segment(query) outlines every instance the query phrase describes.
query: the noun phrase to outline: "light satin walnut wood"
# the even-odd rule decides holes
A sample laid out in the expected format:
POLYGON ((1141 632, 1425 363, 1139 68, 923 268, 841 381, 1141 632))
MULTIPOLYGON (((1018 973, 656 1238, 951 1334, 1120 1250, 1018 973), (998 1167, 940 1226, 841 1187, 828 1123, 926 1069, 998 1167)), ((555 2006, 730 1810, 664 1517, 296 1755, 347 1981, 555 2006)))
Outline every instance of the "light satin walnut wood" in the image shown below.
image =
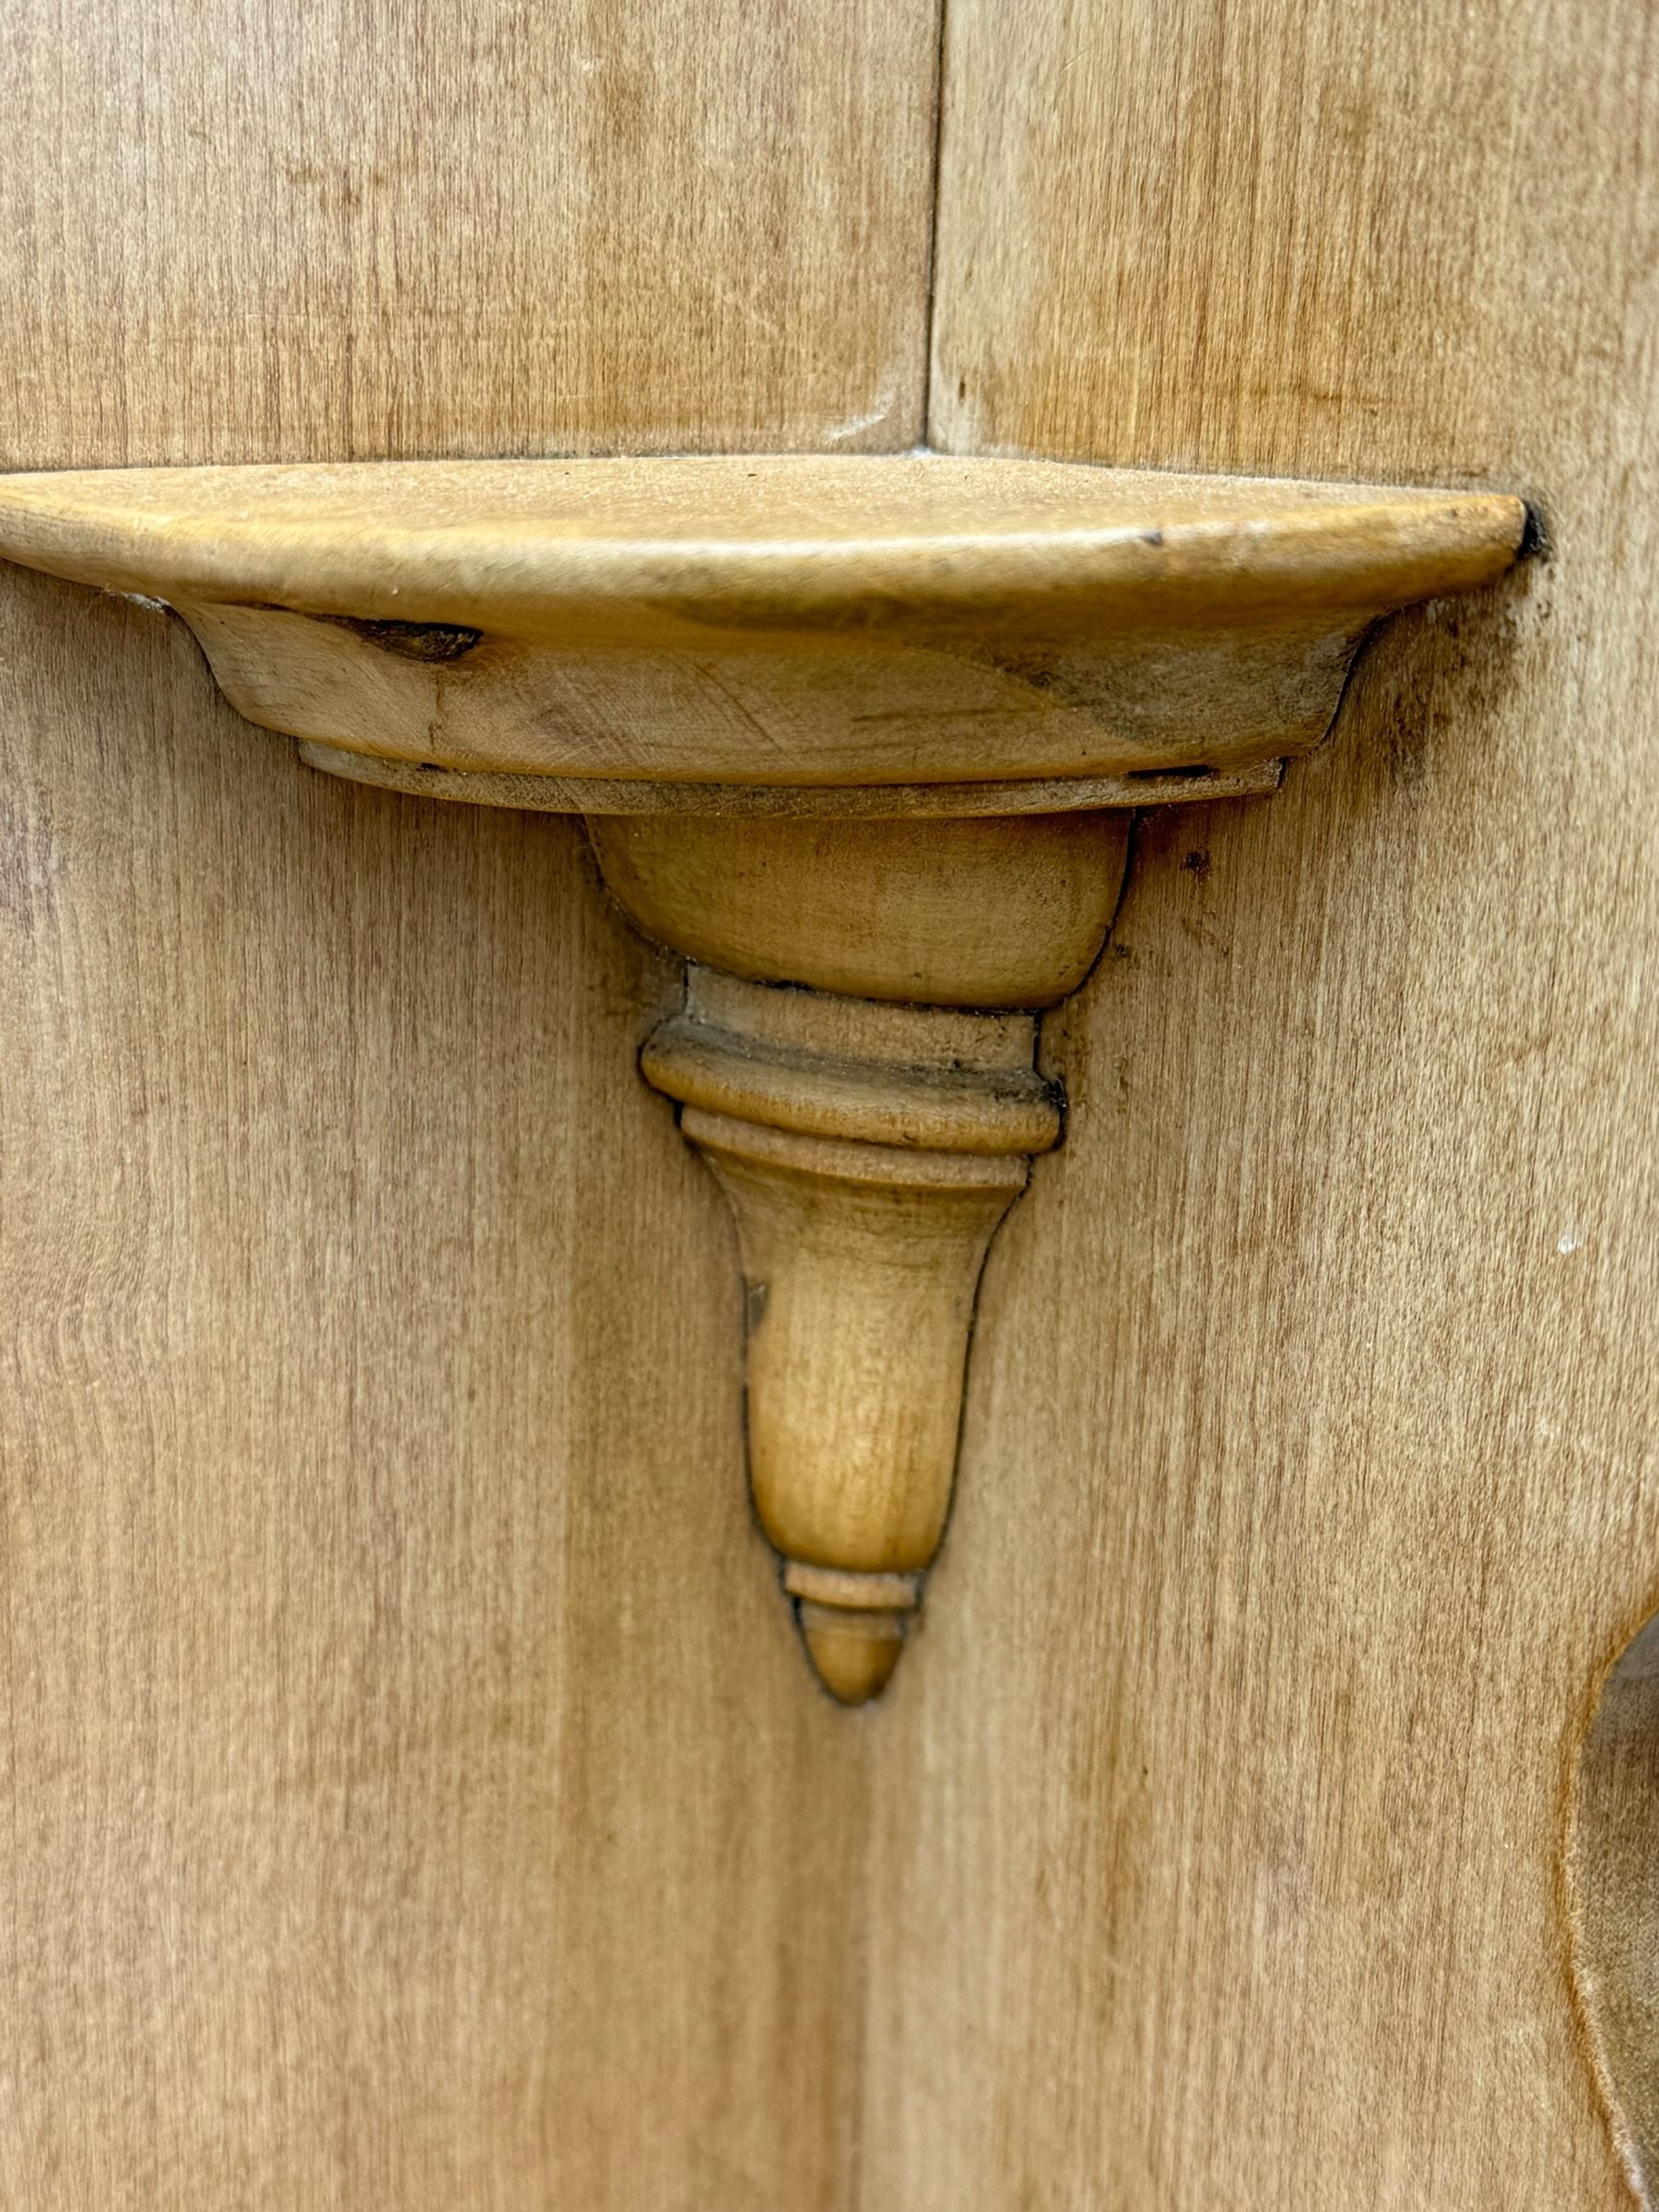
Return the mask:
POLYGON ((647 1042, 641 1065, 732 1200, 748 1290, 748 1431, 753 1494, 820 1678, 839 1700, 859 1704, 886 1684, 913 1620, 949 1506, 973 1303, 988 1244, 1038 1156, 1060 1141, 1062 1100, 1036 1071, 1037 1016, 1080 983, 1103 945, 1123 880, 1131 807, 1273 788, 1280 762, 1324 736, 1365 630, 1397 606, 1491 580, 1519 551, 1525 511, 1505 496, 1184 477, 920 454, 892 459, 733 458, 107 472, 0 480, 0 553, 65 578, 166 601, 192 626, 229 700, 252 721, 295 735, 315 766, 437 797, 584 813, 607 884, 644 933, 688 959, 686 1006, 647 1042))

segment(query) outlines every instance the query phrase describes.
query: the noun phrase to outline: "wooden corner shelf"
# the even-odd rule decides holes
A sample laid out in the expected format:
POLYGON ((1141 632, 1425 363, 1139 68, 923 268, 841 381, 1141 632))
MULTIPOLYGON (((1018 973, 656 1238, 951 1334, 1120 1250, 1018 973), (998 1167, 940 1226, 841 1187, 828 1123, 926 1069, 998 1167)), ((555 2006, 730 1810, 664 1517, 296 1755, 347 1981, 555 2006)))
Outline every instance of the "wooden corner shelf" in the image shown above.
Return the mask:
POLYGON ((192 627, 227 697, 249 721, 295 735, 312 766, 423 796, 584 814, 608 885, 641 928, 688 959, 686 1007, 649 1041, 641 1064, 733 1201, 749 1288, 748 1430, 753 1491, 819 1677, 838 1699, 858 1704, 886 1684, 914 1617, 948 1506, 971 1315, 985 1250, 1038 1154, 1060 1141, 1062 1102, 1036 1073, 1037 1015, 1077 986, 1101 947, 1122 882, 1130 809, 1272 790, 1283 762, 1324 736, 1364 632, 1401 606, 1489 582, 1517 557, 1525 510, 1508 496, 1170 475, 923 453, 887 458, 730 457, 140 470, 0 477, 0 556, 84 583, 165 601, 192 627))

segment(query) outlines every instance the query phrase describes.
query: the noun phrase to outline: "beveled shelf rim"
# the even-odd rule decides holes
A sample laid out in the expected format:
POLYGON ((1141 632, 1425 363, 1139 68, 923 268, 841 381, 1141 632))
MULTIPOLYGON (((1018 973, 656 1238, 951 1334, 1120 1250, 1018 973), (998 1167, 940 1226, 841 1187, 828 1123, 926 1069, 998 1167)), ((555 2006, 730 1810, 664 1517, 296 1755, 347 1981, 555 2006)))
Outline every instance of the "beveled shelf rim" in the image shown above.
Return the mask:
POLYGON ((1526 526, 1523 502, 1496 493, 1110 468, 1085 463, 920 453, 890 455, 724 455, 553 460, 388 462, 76 471, 0 477, 0 554, 77 582, 186 605, 265 606, 351 618, 461 624, 512 637, 567 636, 578 621, 596 641, 712 621, 787 630, 828 623, 872 631, 968 619, 996 633, 1030 629, 1037 606, 1052 631, 1236 620, 1242 613, 1377 611, 1488 580, 1512 560, 1526 526))

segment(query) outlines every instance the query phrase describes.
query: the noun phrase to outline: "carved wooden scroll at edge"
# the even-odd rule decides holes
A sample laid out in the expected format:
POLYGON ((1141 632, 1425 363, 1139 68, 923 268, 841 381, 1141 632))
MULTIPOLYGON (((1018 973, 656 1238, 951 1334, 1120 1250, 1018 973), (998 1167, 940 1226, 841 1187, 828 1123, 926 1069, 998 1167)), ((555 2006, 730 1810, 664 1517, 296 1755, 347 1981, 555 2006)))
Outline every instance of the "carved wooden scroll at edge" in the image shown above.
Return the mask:
POLYGON ((1653 1806, 1659 1783, 1659 1615, 1652 1615, 1613 1661, 1599 1682, 1570 1784, 1563 1881, 1576 1995, 1588 2042, 1590 2063, 1634 2197, 1642 2207, 1653 2206, 1659 2183, 1659 1994, 1653 1965, 1659 1949, 1659 1868, 1653 1847, 1653 1806))

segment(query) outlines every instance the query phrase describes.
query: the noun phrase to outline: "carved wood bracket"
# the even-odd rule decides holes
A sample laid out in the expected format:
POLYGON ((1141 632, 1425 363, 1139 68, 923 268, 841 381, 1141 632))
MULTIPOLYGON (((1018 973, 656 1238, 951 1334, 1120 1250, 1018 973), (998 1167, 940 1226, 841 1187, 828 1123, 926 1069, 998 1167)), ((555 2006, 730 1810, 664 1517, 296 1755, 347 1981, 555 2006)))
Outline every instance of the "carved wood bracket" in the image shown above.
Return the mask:
POLYGON ((1131 808, 1274 789, 1283 761, 1324 735, 1365 630, 1403 605, 1488 582, 1517 556, 1525 511, 1505 496, 1168 475, 918 453, 890 458, 742 457, 118 471, 0 477, 0 555, 72 580, 166 601, 191 625, 229 699, 250 721, 295 735, 313 767, 426 796, 584 814, 606 882, 642 931, 688 959, 685 1009, 650 1038, 641 1065, 731 1199, 748 1289, 747 1416, 753 1494, 818 1676, 839 1700, 858 1704, 886 1684, 914 1617, 948 1509, 972 1310, 987 1246, 1038 1155, 1060 1141, 1062 1101, 1036 1072, 1037 1016, 1077 987, 1101 947, 1121 887, 1131 808))

